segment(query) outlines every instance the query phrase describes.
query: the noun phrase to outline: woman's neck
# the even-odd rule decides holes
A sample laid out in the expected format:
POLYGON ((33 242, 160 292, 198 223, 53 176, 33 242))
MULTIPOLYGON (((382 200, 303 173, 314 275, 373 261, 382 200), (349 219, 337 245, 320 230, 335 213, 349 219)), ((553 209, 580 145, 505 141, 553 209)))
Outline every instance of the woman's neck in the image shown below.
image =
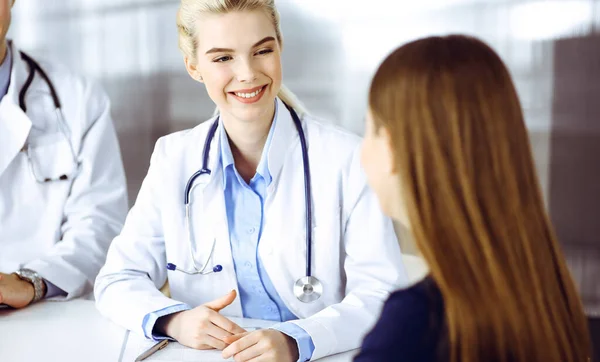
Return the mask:
POLYGON ((228 136, 230 146, 236 168, 244 180, 247 182, 255 175, 257 167, 260 161, 273 119, 274 115, 274 104, 272 109, 264 113, 264 117, 251 121, 238 120, 230 115, 222 115, 221 118, 228 136))

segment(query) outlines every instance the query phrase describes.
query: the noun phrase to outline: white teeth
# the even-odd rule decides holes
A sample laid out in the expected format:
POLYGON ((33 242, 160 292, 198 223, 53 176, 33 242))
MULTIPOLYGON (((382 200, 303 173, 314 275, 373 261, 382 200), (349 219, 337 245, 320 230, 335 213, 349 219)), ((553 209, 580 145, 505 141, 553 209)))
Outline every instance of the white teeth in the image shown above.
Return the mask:
POLYGON ((235 95, 242 98, 250 98, 254 97, 260 93, 263 89, 264 88, 260 88, 260 89, 254 92, 250 93, 245 93, 235 92, 235 95))

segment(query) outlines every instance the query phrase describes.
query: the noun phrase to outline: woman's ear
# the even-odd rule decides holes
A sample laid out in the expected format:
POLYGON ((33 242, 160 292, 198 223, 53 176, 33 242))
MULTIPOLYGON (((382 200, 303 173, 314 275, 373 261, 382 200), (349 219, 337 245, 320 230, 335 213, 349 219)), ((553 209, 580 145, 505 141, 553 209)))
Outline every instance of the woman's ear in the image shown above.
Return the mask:
POLYGON ((189 57, 185 57, 184 60, 186 69, 188 73, 192 78, 193 79, 199 82, 204 83, 201 74, 196 65, 192 61, 189 57))

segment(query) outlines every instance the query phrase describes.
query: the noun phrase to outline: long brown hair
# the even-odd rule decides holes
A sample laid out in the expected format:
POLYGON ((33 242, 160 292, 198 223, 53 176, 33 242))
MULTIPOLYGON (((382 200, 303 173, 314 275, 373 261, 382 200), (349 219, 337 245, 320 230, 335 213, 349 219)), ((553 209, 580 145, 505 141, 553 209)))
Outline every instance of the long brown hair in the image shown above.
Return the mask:
POLYGON ((383 126, 391 135, 394 157, 415 242, 429 265, 431 276, 440 288, 444 301, 451 361, 587 362, 590 355, 590 343, 583 308, 546 213, 536 175, 520 103, 509 73, 499 56, 485 43, 470 37, 454 35, 421 39, 400 47, 385 59, 374 76, 369 95, 369 103, 376 129, 383 126))

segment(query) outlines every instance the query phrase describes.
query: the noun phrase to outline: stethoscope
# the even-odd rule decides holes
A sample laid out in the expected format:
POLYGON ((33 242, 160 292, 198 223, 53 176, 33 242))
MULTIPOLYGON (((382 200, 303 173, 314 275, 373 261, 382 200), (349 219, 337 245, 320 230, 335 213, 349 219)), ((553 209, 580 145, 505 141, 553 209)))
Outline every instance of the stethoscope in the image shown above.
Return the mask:
POLYGON ((58 128, 68 143, 73 163, 73 171, 69 174, 65 174, 55 177, 46 177, 38 175, 35 169, 34 164, 29 145, 25 145, 23 149, 26 153, 30 168, 35 180, 39 183, 44 183, 56 181, 61 181, 72 180, 78 174, 80 167, 80 162, 78 162, 76 154, 66 129, 67 127, 59 98, 54 86, 52 82, 38 63, 24 52, 20 52, 21 58, 29 65, 29 74, 24 84, 19 93, 19 105, 23 112, 26 113, 27 107, 25 101, 26 94, 34 78, 36 72, 38 72, 47 85, 55 107, 55 112, 57 119, 58 128))
MULTIPOLYGON (((312 237, 312 197, 310 185, 310 170, 308 160, 308 155, 305 136, 302 127, 301 122, 296 112, 292 108, 285 104, 292 117, 300 139, 304 172, 305 196, 306 220, 306 269, 305 276, 300 278, 294 283, 293 288, 294 295, 301 301, 307 303, 315 301, 320 298, 323 292, 323 287, 320 281, 315 277, 311 275, 312 237)), ((218 116, 210 128, 206 138, 203 150, 203 161, 202 168, 191 176, 186 184, 184 195, 185 215, 185 224, 189 246, 190 257, 193 264, 194 270, 192 271, 182 269, 171 263, 167 263, 167 269, 174 271, 176 270, 189 275, 203 275, 220 272, 224 269, 218 264, 207 270, 209 262, 212 258, 214 252, 216 240, 213 238, 212 245, 208 256, 202 266, 198 268, 194 255, 194 247, 190 215, 190 196, 193 189, 195 180, 202 175, 210 175, 211 171, 208 167, 208 157, 210 149, 210 144, 218 128, 219 119, 218 116)))

